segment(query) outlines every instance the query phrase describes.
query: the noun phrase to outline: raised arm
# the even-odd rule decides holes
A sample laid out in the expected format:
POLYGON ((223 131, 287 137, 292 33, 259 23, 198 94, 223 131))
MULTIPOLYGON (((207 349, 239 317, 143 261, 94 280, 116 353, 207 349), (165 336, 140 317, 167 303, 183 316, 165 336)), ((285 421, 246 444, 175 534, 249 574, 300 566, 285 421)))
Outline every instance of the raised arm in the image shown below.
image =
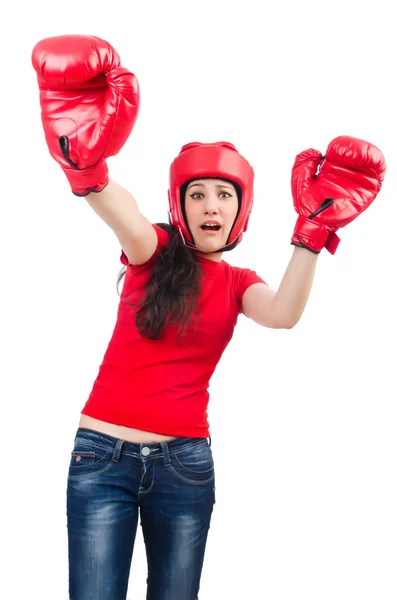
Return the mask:
POLYGON ((157 235, 150 221, 141 213, 134 197, 122 186, 110 179, 108 185, 100 193, 90 193, 85 199, 91 207, 99 216, 113 231, 117 237, 130 263, 136 265, 145 263, 153 254, 157 245, 157 235))
POLYGON ((47 144, 52 156, 62 168, 75 195, 84 197, 96 213, 112 228, 131 264, 139 264, 147 261, 156 249, 157 235, 151 224, 140 212, 133 196, 121 186, 109 179, 106 158, 117 154, 125 143, 135 123, 139 107, 139 86, 136 77, 121 65, 118 53, 108 42, 94 36, 76 35, 68 35, 43 39, 37 43, 32 52, 32 62, 37 74, 43 125, 47 144))

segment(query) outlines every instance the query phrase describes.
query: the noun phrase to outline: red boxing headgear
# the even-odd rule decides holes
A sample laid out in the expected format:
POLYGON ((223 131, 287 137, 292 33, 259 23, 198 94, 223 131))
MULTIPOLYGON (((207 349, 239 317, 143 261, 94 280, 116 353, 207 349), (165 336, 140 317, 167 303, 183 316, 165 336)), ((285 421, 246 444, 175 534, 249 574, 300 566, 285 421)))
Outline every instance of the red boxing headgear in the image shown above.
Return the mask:
POLYGON ((196 248, 183 214, 181 196, 181 186, 191 180, 205 178, 218 178, 225 179, 237 184, 241 191, 241 196, 238 214, 232 227, 225 246, 215 252, 231 250, 241 242, 243 234, 247 229, 249 218, 253 204, 253 190, 254 172, 251 166, 245 158, 239 154, 233 144, 227 142, 205 143, 193 142, 183 146, 179 154, 172 163, 170 169, 170 186, 168 192, 171 222, 178 230, 185 244, 192 249, 196 248))

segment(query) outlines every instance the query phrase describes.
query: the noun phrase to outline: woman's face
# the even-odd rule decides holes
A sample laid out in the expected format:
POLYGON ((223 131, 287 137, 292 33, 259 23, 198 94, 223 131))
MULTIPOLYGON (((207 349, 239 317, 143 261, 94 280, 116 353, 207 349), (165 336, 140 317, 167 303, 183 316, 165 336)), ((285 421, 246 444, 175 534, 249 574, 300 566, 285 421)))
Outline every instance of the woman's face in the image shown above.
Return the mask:
MULTIPOLYGON (((185 208, 188 224, 197 248, 207 252, 212 252, 225 245, 238 211, 238 197, 235 187, 229 182, 214 178, 215 179, 198 179, 190 182, 187 188, 185 198, 185 208), (206 221, 214 221, 221 227, 202 227, 206 221)), ((222 253, 205 257, 220 260, 222 253)))

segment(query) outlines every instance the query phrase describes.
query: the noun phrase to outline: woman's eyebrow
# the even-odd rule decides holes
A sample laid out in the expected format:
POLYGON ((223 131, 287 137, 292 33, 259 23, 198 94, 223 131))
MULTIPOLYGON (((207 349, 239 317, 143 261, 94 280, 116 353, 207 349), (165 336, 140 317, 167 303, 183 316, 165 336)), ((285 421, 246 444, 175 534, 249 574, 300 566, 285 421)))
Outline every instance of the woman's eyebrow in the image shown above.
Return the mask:
POLYGON ((195 186, 202 186, 203 188, 204 184, 202 183, 195 183, 190 185, 189 185, 188 189, 189 189, 195 186))
POLYGON ((215 187, 220 188, 224 188, 229 189, 233 191, 233 188, 227 184, 215 184, 215 187))
MULTIPOLYGON (((233 188, 227 184, 215 184, 215 187, 220 188, 224 188, 229 189, 233 192, 233 188)), ((188 190, 196 186, 204 187, 204 184, 202 183, 193 183, 195 184, 191 184, 188 188, 188 190)))

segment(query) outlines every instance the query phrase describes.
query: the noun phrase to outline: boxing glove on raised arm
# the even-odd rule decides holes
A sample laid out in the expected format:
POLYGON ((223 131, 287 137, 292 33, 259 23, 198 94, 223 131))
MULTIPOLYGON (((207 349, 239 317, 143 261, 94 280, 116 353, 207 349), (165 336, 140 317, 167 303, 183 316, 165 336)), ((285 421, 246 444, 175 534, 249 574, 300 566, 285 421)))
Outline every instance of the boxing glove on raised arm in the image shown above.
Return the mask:
POLYGON ((334 255, 340 240, 335 231, 349 223, 370 206, 380 190, 385 175, 386 167, 382 152, 375 146, 363 140, 348 136, 340 136, 331 141, 324 156, 317 150, 309 149, 297 155, 292 170, 291 185, 294 207, 299 216, 296 223, 291 242, 294 245, 304 247, 318 254, 324 247, 334 255))
POLYGON ((32 52, 32 63, 36 72, 40 93, 41 116, 47 144, 52 157, 59 163, 65 174, 75 195, 85 196, 92 192, 99 192, 106 186, 109 180, 106 158, 118 153, 128 138, 135 123, 139 107, 139 86, 136 77, 126 69, 120 66, 120 57, 109 43, 95 36, 75 35, 66 35, 43 39, 37 43, 32 52))

